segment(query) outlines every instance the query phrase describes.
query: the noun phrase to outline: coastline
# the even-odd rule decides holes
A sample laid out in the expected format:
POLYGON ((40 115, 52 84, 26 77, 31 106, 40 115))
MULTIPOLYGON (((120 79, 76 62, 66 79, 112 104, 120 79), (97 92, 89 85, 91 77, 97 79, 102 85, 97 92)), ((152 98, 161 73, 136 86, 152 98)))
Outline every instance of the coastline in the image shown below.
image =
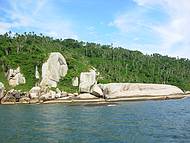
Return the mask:
POLYGON ((57 99, 44 101, 36 100, 32 100, 29 102, 9 102, 1 103, 1 105, 9 105, 26 104, 54 104, 63 103, 61 104, 73 103, 84 104, 82 103, 89 104, 107 104, 115 102, 122 102, 139 101, 157 100, 167 100, 178 99, 182 99, 190 97, 190 94, 178 94, 178 95, 156 96, 141 96, 127 97, 104 99, 103 98, 89 99, 57 99))

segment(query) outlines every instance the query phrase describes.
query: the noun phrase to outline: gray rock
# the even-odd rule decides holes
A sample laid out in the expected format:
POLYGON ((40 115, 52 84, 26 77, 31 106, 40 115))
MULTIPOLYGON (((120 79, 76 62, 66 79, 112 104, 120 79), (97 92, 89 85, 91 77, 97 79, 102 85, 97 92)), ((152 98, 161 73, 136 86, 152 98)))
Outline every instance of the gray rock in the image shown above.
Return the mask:
POLYGON ((96 84, 96 74, 95 70, 90 70, 90 72, 83 72, 80 74, 80 78, 79 91, 82 93, 90 93, 91 89, 94 84, 96 84))
POLYGON ((0 84, 0 99, 4 97, 4 85, 1 81, 0 84))
POLYGON ((51 90, 49 92, 45 94, 40 96, 39 99, 44 101, 48 100, 52 100, 56 98, 56 92, 51 90))
POLYGON ((26 82, 25 78, 21 72, 20 73, 20 68, 19 66, 16 70, 12 69, 9 69, 7 73, 7 78, 9 82, 9 85, 14 86, 16 86, 20 84, 25 84, 26 82))
POLYGON ((37 86, 38 87, 33 87, 29 92, 29 96, 31 99, 35 99, 39 97, 41 92, 41 88, 37 86))
POLYGON ((62 94, 60 93, 56 93, 55 98, 61 98, 62 96, 62 94))
POLYGON ((22 103, 30 103, 30 98, 25 96, 24 96, 20 98, 19 102, 22 103))
POLYGON ((8 91, 6 95, 1 99, 1 103, 3 104, 6 103, 10 102, 8 103, 13 102, 11 103, 19 102, 20 96, 20 92, 13 89, 9 91, 8 91))
POLYGON ((10 94, 6 96, 1 99, 1 104, 3 104, 7 102, 11 102, 15 103, 16 102, 16 98, 12 95, 10 94))
POLYGON ((152 84, 134 83, 110 83, 108 84, 99 84, 100 88, 102 89, 104 94, 106 97, 107 98, 118 98, 122 97, 139 96, 157 96, 166 95, 183 94, 183 91, 177 87, 176 86, 161 84, 152 84))
POLYGON ((96 84, 92 87, 91 91, 91 95, 92 94, 98 97, 104 97, 104 95, 101 88, 96 84))
POLYGON ((40 84, 42 86, 58 87, 57 86, 57 84, 61 78, 62 77, 63 77, 67 74, 68 68, 65 58, 58 52, 54 52, 52 53, 51 53, 47 61, 48 62, 45 62, 42 66, 42 80, 40 84))
POLYGON ((74 77, 72 80, 72 84, 75 88, 76 87, 79 85, 79 81, 78 77, 74 77))

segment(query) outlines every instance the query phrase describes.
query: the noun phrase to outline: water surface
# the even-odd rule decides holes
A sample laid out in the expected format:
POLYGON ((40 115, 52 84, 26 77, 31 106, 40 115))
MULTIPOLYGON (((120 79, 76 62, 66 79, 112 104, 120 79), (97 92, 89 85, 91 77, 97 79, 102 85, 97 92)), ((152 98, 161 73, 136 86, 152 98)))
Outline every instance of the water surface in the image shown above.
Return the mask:
POLYGON ((62 104, 36 105, 0 105, 0 143, 73 143, 148 143, 190 143, 190 99, 184 99, 180 100, 156 101, 126 102, 122 102, 115 106, 73 106, 62 104))

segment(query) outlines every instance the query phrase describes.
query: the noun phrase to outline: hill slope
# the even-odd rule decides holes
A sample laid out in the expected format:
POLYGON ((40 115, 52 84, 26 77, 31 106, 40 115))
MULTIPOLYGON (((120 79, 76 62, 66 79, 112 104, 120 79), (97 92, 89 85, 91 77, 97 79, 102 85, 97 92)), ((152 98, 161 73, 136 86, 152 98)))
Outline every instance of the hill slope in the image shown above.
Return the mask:
POLYGON ((42 63, 47 59, 50 52, 61 52, 66 59, 69 69, 68 73, 64 79, 62 79, 58 86, 61 89, 67 91, 77 91, 77 89, 71 86, 71 79, 75 76, 79 76, 81 71, 87 71, 92 66, 96 68, 100 72, 100 76, 98 81, 102 83, 115 82, 127 82, 150 83, 163 83, 175 85, 185 90, 190 90, 190 60, 186 59, 181 59, 173 58, 166 56, 162 56, 158 54, 144 55, 138 51, 132 51, 119 47, 113 48, 109 45, 100 45, 100 44, 80 42, 76 40, 70 39, 53 39, 53 38, 41 35, 37 35, 33 33, 23 34, 22 35, 16 34, 12 37, 7 33, 0 36, 0 81, 2 81, 9 90, 9 87, 4 73, 10 68, 15 68, 20 65, 21 71, 26 78, 26 84, 17 86, 16 89, 29 90, 37 82, 35 78, 35 68, 36 64, 41 70, 42 63))

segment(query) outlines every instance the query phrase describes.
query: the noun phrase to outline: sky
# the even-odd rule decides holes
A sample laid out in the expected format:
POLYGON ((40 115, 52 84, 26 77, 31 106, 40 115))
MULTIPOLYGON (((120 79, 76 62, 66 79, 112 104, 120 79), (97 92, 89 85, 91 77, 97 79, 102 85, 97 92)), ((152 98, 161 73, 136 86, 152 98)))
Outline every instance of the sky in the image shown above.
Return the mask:
POLYGON ((146 54, 158 53, 174 57, 186 58, 190 58, 190 0, 0 0, 0 34, 10 31, 14 33, 34 32, 38 34, 41 33, 56 38, 71 38, 79 40, 104 44, 112 44, 117 47, 118 46, 132 50, 138 50, 146 54))

